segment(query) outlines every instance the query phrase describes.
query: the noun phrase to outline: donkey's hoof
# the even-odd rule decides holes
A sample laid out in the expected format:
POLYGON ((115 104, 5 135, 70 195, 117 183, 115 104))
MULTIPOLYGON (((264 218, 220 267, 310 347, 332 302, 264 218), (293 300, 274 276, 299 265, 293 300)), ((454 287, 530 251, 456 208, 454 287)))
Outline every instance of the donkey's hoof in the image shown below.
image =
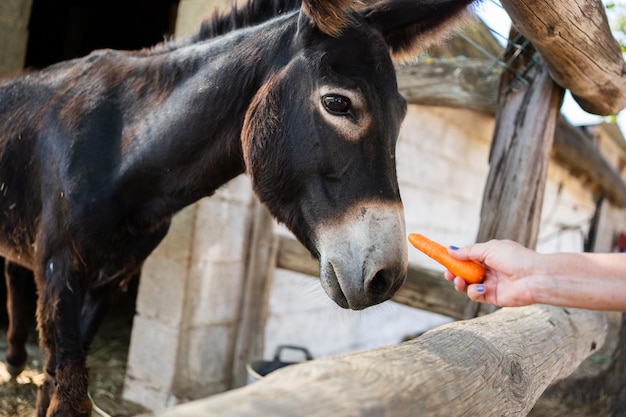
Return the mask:
POLYGON ((46 417, 92 417, 92 403, 89 398, 77 399, 74 402, 74 407, 70 406, 70 403, 61 401, 55 393, 51 399, 47 411, 46 417))
POLYGON ((25 362, 17 365, 11 364, 8 360, 6 363, 6 368, 12 379, 14 379, 18 376, 24 371, 26 364, 25 362))

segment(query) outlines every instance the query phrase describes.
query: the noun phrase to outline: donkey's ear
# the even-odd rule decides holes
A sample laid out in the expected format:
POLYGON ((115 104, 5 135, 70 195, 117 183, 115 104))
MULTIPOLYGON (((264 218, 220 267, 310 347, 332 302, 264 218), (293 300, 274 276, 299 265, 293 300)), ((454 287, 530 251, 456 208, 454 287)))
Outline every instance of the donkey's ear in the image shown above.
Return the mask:
POLYGON ((351 14, 357 4, 361 5, 360 1, 348 0, 303 0, 299 24, 303 24, 308 20, 309 24, 316 27, 323 32, 334 37, 338 37, 349 24, 351 20, 351 14))
POLYGON ((376 2, 358 10, 366 19, 379 28, 391 52, 394 59, 406 58, 414 55, 438 39, 447 28, 458 19, 466 15, 468 7, 475 0, 385 0, 376 2))

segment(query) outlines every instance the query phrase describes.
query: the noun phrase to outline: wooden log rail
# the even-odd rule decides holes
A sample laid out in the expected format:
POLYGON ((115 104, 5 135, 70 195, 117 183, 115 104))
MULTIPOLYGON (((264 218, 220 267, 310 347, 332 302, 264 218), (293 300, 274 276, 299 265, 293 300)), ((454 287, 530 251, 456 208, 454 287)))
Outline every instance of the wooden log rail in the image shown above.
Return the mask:
POLYGON ((626 107, 626 72, 624 68, 624 60, 620 46, 612 35, 604 9, 603 3, 599 0, 577 0, 566 2, 557 2, 550 0, 501 0, 502 5, 511 18, 516 28, 530 41, 540 53, 548 68, 553 80, 564 88, 569 89, 582 108, 591 113, 602 115, 616 114, 626 107))
POLYGON ((603 313, 543 306, 532 306, 519 308, 508 308, 471 320, 456 322, 431 330, 418 338, 398 345, 317 360, 281 369, 248 386, 152 414, 159 417, 319 417, 369 416, 376 417, 525 416, 548 385, 569 375, 588 356, 603 344, 606 332, 606 319, 603 313))

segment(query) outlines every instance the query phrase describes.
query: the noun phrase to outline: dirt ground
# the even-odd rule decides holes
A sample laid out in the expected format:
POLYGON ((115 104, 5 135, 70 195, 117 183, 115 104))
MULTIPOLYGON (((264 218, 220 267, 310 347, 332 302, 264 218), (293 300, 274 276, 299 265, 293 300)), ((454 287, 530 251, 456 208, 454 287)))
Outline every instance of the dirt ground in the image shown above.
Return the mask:
MULTIPOLYGON (((88 359, 88 365, 90 369, 90 394, 95 405, 93 417, 129 417, 148 411, 140 406, 122 399, 122 393, 134 307, 134 294, 132 290, 112 310, 105 320, 93 343, 88 359), (97 413, 98 407, 105 413, 97 413)), ((35 417, 35 408, 38 386, 43 382, 42 363, 42 353, 38 346, 34 318, 31 326, 32 330, 27 347, 29 357, 26 369, 16 380, 11 380, 4 362, 7 345, 6 338, 7 322, 4 307, 5 294, 0 290, 1 307, 0 320, 0 417, 35 417)), ((31 302, 31 315, 34 316, 34 298, 31 302)))

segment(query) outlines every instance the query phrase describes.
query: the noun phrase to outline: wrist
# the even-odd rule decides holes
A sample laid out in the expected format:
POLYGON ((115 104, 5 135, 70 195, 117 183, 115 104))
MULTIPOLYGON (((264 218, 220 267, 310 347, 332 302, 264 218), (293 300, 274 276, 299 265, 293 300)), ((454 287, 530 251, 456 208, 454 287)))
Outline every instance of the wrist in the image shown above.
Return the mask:
POLYGON ((545 254, 535 253, 535 258, 533 264, 525 277, 527 288, 533 303, 544 304, 551 304, 558 292, 558 283, 555 277, 555 272, 558 274, 560 271, 552 271, 550 267, 553 260, 549 258, 553 255, 545 254))

